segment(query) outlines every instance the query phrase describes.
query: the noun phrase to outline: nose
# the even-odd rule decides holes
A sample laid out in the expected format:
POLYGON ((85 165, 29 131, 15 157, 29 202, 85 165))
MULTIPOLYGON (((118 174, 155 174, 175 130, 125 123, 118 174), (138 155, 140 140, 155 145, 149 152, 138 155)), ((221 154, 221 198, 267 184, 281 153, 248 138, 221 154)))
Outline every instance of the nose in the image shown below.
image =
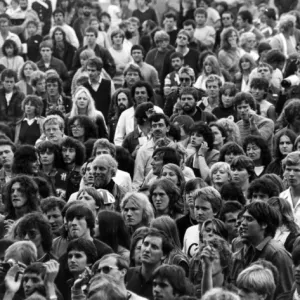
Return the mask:
POLYGON ((131 216, 132 215, 132 211, 129 209, 127 212, 127 216, 131 216))
POLYGON ((28 241, 30 240, 28 236, 28 234, 26 234, 23 239, 23 240, 28 241))
POLYGON ((32 280, 30 279, 26 281, 25 286, 28 288, 32 286, 32 280))

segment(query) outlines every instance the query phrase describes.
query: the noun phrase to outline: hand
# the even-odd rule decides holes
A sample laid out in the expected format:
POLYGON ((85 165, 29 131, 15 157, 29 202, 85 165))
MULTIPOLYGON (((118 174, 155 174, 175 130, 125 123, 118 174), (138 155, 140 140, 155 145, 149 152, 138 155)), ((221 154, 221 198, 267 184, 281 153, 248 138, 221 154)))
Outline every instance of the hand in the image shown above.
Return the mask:
POLYGON ((255 126, 256 124, 254 114, 254 112, 249 112, 249 118, 250 126, 255 126))
POLYGON ((4 221, 4 227, 6 232, 9 232, 10 231, 12 227, 15 222, 14 220, 8 219, 4 221))
POLYGON ((80 277, 75 281, 73 286, 75 289, 79 289, 84 285, 88 283, 91 277, 91 272, 89 268, 87 267, 86 267, 84 272, 78 276, 80 277))
POLYGON ((201 253, 201 258, 203 263, 203 267, 206 268, 210 268, 212 267, 212 263, 216 255, 215 253, 216 251, 213 247, 208 244, 206 240, 205 245, 205 247, 203 249, 201 253))
POLYGON ((46 271, 45 277, 44 279, 45 285, 54 283, 54 282, 59 270, 59 264, 58 262, 54 260, 51 260, 45 263, 44 264, 46 271))
POLYGON ((20 265, 16 264, 10 268, 5 277, 5 281, 6 291, 11 292, 9 293, 15 294, 19 289, 21 285, 21 283, 25 268, 22 266, 18 266, 20 265))
POLYGON ((208 146, 207 142, 203 141, 203 143, 201 145, 199 150, 198 151, 198 155, 201 155, 205 156, 208 150, 208 146))

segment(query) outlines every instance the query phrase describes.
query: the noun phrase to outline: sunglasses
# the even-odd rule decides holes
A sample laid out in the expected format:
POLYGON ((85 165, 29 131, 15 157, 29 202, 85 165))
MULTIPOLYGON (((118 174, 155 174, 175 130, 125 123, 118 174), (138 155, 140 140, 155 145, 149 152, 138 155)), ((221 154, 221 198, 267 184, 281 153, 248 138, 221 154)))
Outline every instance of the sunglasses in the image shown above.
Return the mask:
POLYGON ((230 20, 232 18, 228 17, 222 17, 222 20, 230 20))
POLYGON ((191 80, 190 78, 180 78, 180 81, 183 82, 187 82, 191 80))
POLYGON ((112 269, 118 269, 118 267, 109 266, 105 266, 101 268, 99 268, 97 269, 97 273, 109 274, 112 269))

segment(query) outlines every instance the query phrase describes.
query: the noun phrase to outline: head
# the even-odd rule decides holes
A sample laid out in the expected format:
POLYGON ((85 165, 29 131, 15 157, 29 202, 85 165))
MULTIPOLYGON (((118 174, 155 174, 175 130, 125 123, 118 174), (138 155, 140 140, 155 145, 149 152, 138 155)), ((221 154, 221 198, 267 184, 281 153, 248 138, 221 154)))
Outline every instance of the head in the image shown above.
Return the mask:
POLYGON ((176 28, 177 17, 174 13, 170 12, 164 15, 164 22, 163 20, 164 27, 167 32, 170 31, 174 30, 175 26, 176 28))
POLYGON ((152 102, 153 100, 154 93, 152 87, 147 82, 143 81, 138 81, 132 86, 131 91, 131 96, 133 100, 134 105, 136 106, 142 103, 150 101, 152 102))
POLYGON ((161 178, 166 178, 172 181, 176 186, 180 188, 181 192, 183 190, 185 182, 185 178, 183 173, 181 169, 177 164, 171 163, 167 163, 162 167, 161 174, 160 173, 161 178))
POLYGON ((60 116, 56 115, 50 115, 45 118, 45 119, 43 123, 43 129, 44 133, 46 136, 48 141, 50 141, 55 144, 60 145, 62 141, 64 134, 64 129, 65 123, 63 119, 60 116))
POLYGON ((124 86, 126 85, 127 88, 132 88, 136 82, 137 83, 139 81, 145 80, 144 79, 139 67, 135 64, 131 63, 124 69, 124 76, 125 82, 124 86))
POLYGON ((223 28, 227 28, 233 26, 234 20, 234 18, 232 12, 228 10, 225 10, 221 15, 221 22, 223 26, 223 28))
POLYGON ((96 189, 100 188, 104 188, 110 183, 112 179, 116 174, 117 169, 118 165, 117 161, 110 155, 108 154, 101 154, 95 158, 92 164, 92 171, 94 178, 94 185, 96 189))
POLYGON ((73 138, 69 137, 65 137, 62 142, 61 144, 61 148, 63 161, 66 166, 76 164, 74 165, 80 166, 84 163, 85 159, 85 149, 83 144, 79 141, 73 138))
POLYGON ((224 162, 216 162, 218 163, 213 164, 210 170, 210 178, 214 187, 218 190, 220 190, 223 184, 227 183, 227 182, 231 181, 232 177, 230 166, 228 163, 224 162))
POLYGON ((239 66, 241 73, 247 72, 251 72, 256 66, 256 63, 250 54, 246 53, 243 55, 242 55, 239 61, 239 66))
POLYGON ((282 162, 282 164, 284 171, 284 176, 285 178, 288 182, 289 186, 294 187, 298 186, 300 182, 300 172, 299 174, 300 168, 300 151, 295 151, 290 153, 286 156, 282 162))
POLYGON ((180 68, 178 72, 180 83, 180 87, 182 87, 181 93, 182 92, 184 88, 191 88, 193 84, 195 81, 195 74, 193 69, 189 67, 184 66, 180 68))
POLYGON ((236 143, 234 142, 227 142, 220 150, 219 162, 220 161, 230 164, 234 158, 239 156, 241 155, 245 155, 245 153, 242 147, 236 143))
POLYGON ((116 154, 116 148, 114 144, 109 142, 107 139, 103 138, 99 139, 94 143, 94 144, 92 156, 96 157, 103 154, 108 154, 115 158, 116 154))
POLYGON ((265 61, 265 62, 271 66, 272 66, 273 70, 277 69, 282 70, 284 66, 286 61, 286 57, 285 56, 280 50, 276 49, 270 49, 270 50, 266 52, 265 61))
POLYGON ((14 70, 8 69, 6 69, 1 72, 1 79, 3 87, 6 93, 7 92, 12 92, 15 86, 15 84, 17 81, 17 74, 14 70))
POLYGON ((267 63, 261 62, 260 62, 257 68, 258 75, 261 79, 265 79, 270 83, 272 76, 273 70, 272 66, 267 63))
POLYGON ((24 112, 25 116, 29 116, 40 117, 42 113, 43 109, 43 103, 40 97, 39 97, 35 95, 29 95, 25 97, 25 98, 22 102, 22 109, 24 112))
POLYGON ((194 34, 196 27, 197 26, 195 21, 191 19, 190 19, 183 21, 183 28, 189 35, 191 39, 194 37, 194 34))
POLYGON ((227 51, 233 48, 236 48, 239 42, 239 36, 238 32, 235 28, 231 27, 227 28, 226 28, 222 31, 221 38, 221 49, 227 51))
POLYGON ((43 60, 46 61, 50 61, 51 57, 52 57, 53 49, 53 45, 52 40, 48 39, 49 40, 42 41, 40 45, 39 46, 40 53, 43 60))
MULTIPOLYGON (((167 51, 167 48, 170 42, 170 37, 166 31, 160 30, 161 31, 157 31, 154 36, 154 41, 159 51, 167 51)), ((165 26, 167 26, 166 24, 165 26)), ((165 21, 166 23, 166 20, 165 21)), ((168 23, 169 25, 169 22, 168 23)))
POLYGON ((225 225, 224 222, 219 219, 215 218, 211 218, 213 219, 208 219, 205 221, 203 223, 200 230, 200 242, 205 244, 208 239, 213 237, 215 236, 219 236, 225 240, 227 241, 228 239, 228 233, 225 225))
POLYGON ((82 115, 78 115, 73 117, 72 116, 69 120, 68 125, 68 132, 70 137, 83 141, 86 141, 91 138, 97 138, 98 136, 97 128, 95 124, 89 117, 82 115))
POLYGON ((234 104, 234 98, 237 92, 237 89, 234 83, 230 82, 225 82, 220 88, 219 106, 224 108, 228 108, 233 106, 234 104))
POLYGON ((149 119, 150 124, 154 141, 157 141, 158 139, 165 138, 167 135, 169 131, 170 127, 170 122, 168 117, 162 113, 155 113, 150 116, 149 119))
POLYGON ((45 93, 46 89, 46 75, 44 72, 37 70, 30 75, 30 82, 33 88, 34 87, 38 93, 45 93))
POLYGON ((52 38, 54 46, 58 43, 64 42, 65 44, 66 40, 66 33, 64 29, 58 26, 58 27, 55 28, 52 35, 52 38))
POLYGON ((184 55, 183 57, 182 53, 178 52, 175 52, 171 54, 170 57, 172 67, 175 71, 179 71, 180 69, 184 64, 184 55))
POLYGON ((250 25, 252 25, 253 21, 253 17, 252 13, 248 10, 243 10, 238 13, 238 14, 236 23, 239 29, 241 29, 245 28, 250 25))
POLYGON ((125 38, 125 34, 123 30, 119 29, 116 29, 111 32, 111 37, 112 45, 118 46, 123 44, 125 38))
POLYGON ((240 45, 244 50, 248 52, 252 50, 256 47, 256 37, 254 33, 252 32, 245 32, 241 34, 240 39, 240 45))
POLYGON ((3 54, 7 57, 10 57, 17 56, 19 52, 18 47, 15 41, 8 39, 3 43, 2 50, 3 54))
POLYGON ((144 58, 145 54, 145 50, 144 50, 143 46, 139 45, 134 45, 133 47, 132 45, 131 51, 131 55, 135 63, 138 64, 142 62, 144 58))
POLYGON ((64 20, 65 14, 64 10, 60 8, 58 8, 54 10, 53 15, 54 21, 56 25, 60 26, 64 24, 64 20))
POLYGON ((177 36, 176 41, 177 46, 182 47, 187 47, 190 42, 192 37, 191 37, 189 33, 183 29, 182 29, 178 32, 177 36))
POLYGON ((254 97, 249 93, 244 92, 241 92, 237 93, 234 99, 234 104, 237 112, 240 117, 243 121, 247 121, 249 120, 249 116, 251 113, 251 111, 255 111, 256 109, 256 103, 254 97))
POLYGON ((194 124, 190 129, 190 142, 193 148, 199 149, 204 141, 205 143, 206 141, 209 150, 212 150, 214 145, 214 135, 211 128, 208 125, 201 121, 199 121, 194 124))
POLYGON ((237 125, 234 121, 228 118, 220 118, 222 119, 218 119, 216 123, 222 126, 225 130, 227 134, 227 139, 226 137, 227 142, 231 141, 237 143, 237 144, 241 144, 241 139, 239 127, 237 125))
POLYGON ((4 139, 0 139, 0 162, 3 167, 4 165, 4 168, 10 168, 12 164, 14 156, 14 153, 16 149, 15 145, 9 140, 4 139))
POLYGON ((153 111, 154 106, 152 102, 146 102, 139 104, 135 109, 135 111, 134 116, 138 125, 144 125, 148 124, 150 126, 149 122, 149 118, 151 114, 153 111))
POLYGON ((269 179, 265 178, 259 178, 252 181, 248 189, 248 194, 247 198, 251 201, 249 202, 256 201, 264 201, 266 202, 269 198, 274 197, 278 197, 279 195, 279 190, 277 186, 274 182, 269 179))
POLYGON ((115 93, 112 98, 118 112, 118 116, 119 115, 125 110, 129 108, 133 105, 131 97, 131 93, 129 89, 125 88, 119 88, 115 93))
POLYGON ((236 183, 232 182, 227 182, 229 183, 226 183, 221 187, 220 192, 222 199, 227 202, 228 201, 236 201, 243 205, 245 205, 246 201, 245 197, 241 188, 236 183))
POLYGON ((51 142, 46 140, 39 143, 36 148, 39 156, 39 161, 42 166, 46 165, 47 166, 52 165, 54 168, 58 168, 62 164, 62 160, 61 153, 59 146, 51 142))
POLYGON ((207 11, 203 8, 200 7, 198 8, 194 11, 194 18, 197 25, 198 26, 204 26, 207 20, 207 15, 208 17, 207 11))
POLYGON ((283 110, 284 118, 288 125, 293 129, 295 128, 297 132, 299 127, 300 129, 300 119, 299 115, 300 111, 300 100, 296 99, 292 100, 285 106, 283 110))
POLYGON ((17 148, 17 149, 14 154, 14 157, 12 165, 12 170, 13 174, 20 174, 37 175, 37 174, 39 170, 39 160, 37 152, 34 146, 30 145, 22 145, 17 148))
POLYGON ((280 32, 291 34, 295 33, 294 32, 295 27, 296 23, 296 17, 290 14, 285 14, 281 16, 279 20, 279 28, 280 32))
POLYGON ((63 90, 62 81, 58 75, 54 74, 49 74, 46 78, 46 91, 48 95, 54 97, 59 95, 62 94, 63 90))

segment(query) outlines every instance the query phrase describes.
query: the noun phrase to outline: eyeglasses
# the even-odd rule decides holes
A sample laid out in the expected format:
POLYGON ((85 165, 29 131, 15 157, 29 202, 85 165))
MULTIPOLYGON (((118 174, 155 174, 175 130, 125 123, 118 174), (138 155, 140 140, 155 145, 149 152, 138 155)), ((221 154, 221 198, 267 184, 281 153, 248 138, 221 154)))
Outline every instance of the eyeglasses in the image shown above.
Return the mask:
POLYGON ((84 126, 77 124, 79 125, 71 125, 70 128, 73 129, 82 129, 83 127, 84 126))
POLYGON ((118 269, 118 267, 110 266, 105 266, 101 268, 99 268, 97 269, 97 273, 102 273, 106 274, 111 273, 109 272, 113 269, 118 269))
POLYGON ((180 78, 180 81, 183 82, 188 82, 192 79, 188 78, 180 78))

